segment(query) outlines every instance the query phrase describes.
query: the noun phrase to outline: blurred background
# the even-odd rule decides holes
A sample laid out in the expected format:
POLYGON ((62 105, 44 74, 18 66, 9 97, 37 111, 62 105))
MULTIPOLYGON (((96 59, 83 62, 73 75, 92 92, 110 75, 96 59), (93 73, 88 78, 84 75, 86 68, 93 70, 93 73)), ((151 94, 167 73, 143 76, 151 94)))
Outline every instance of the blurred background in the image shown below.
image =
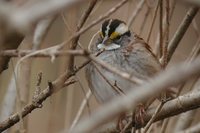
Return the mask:
MULTIPOLYGON (((64 129, 68 129, 71 125, 89 88, 88 88, 84 73, 84 69, 83 69, 77 73, 75 77, 78 81, 74 84, 64 88, 49 98, 43 103, 43 107, 35 110, 25 118, 26 122, 25 126, 27 127, 26 132, 29 133, 56 133, 60 132, 64 129)), ((31 101, 36 87, 38 73, 42 71, 42 78, 41 89, 43 89, 47 86, 47 82, 54 80, 66 70, 68 57, 66 55, 61 57, 57 57, 52 62, 50 58, 32 58, 23 62, 21 67, 21 72, 26 74, 20 74, 21 78, 17 80, 20 90, 21 99, 25 102, 21 105, 25 105, 31 101), (25 67, 27 62, 29 63, 29 68, 25 67), (23 83, 22 87, 19 86, 23 83)), ((75 32, 78 21, 84 11, 88 6, 89 1, 72 7, 66 11, 63 10, 56 18, 53 22, 44 40, 39 49, 45 48, 59 44, 68 39, 75 32)), ((179 45, 168 66, 184 61, 188 56, 199 37, 200 14, 198 13, 184 36, 179 45)), ((7 100, 7 104, 12 104, 13 113, 17 111, 16 93, 15 89, 11 85, 15 65, 19 58, 12 58, 9 64, 9 68, 0 75, 0 110, 2 110, 5 105, 6 96, 10 95, 7 100)), ((131 30, 140 35, 145 41, 147 39, 150 28, 157 3, 157 0, 146 0, 137 16, 136 17, 131 27, 131 30)), ((174 5, 174 10, 170 22, 170 31, 169 38, 171 39, 187 12, 191 5, 182 1, 170 0, 170 10, 174 5)), ((99 0, 88 19, 84 25, 87 25, 116 5, 121 0, 99 0)), ((137 5, 142 1, 139 0, 130 0, 112 15, 108 18, 117 18, 127 22, 132 14, 136 9, 137 5)), ((94 33, 98 31, 102 23, 100 23, 90 29, 80 37, 80 42, 86 49, 94 33)), ((159 12, 158 12, 149 43, 155 52, 155 44, 159 37, 159 12)), ((91 96, 82 116, 87 116, 92 112, 93 112, 100 106, 92 95, 91 96)), ((31 49, 32 35, 27 35, 18 49, 31 49)), ((82 57, 76 57, 75 62, 76 66, 81 65, 86 59, 82 57)), ((19 123, 13 127, 5 132, 12 133, 18 132, 19 123)), ((18 4, 19 7, 26 3, 24 0, 14 0, 11 2, 18 4)), ((8 116, 3 115, 1 120, 8 118, 8 116)), ((186 86, 185 89, 190 88, 186 86)))

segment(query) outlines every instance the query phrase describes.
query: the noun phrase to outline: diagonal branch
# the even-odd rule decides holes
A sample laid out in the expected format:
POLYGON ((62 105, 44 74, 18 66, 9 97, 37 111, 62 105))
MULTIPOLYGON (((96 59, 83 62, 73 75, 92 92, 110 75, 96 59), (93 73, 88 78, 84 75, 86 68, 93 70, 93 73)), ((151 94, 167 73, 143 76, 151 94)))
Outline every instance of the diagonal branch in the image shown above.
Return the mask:
MULTIPOLYGON (((167 118, 175 116, 185 112, 188 111, 196 109, 200 107, 200 92, 192 92, 194 93, 189 93, 182 96, 180 96, 174 99, 169 101, 163 105, 162 109, 157 113, 155 119, 151 122, 155 122, 166 119, 167 118)), ((146 111, 146 115, 144 117, 145 124, 149 123, 148 122, 152 117, 157 109, 158 108, 151 108, 146 111)), ((114 126, 113 128, 115 128, 114 126)))
POLYGON ((168 49, 167 62, 169 62, 177 47, 179 43, 183 37, 185 33, 190 25, 193 19, 197 13, 198 11, 198 7, 194 7, 190 8, 182 22, 178 28, 175 34, 169 43, 168 49))
MULTIPOLYGON (((154 121, 154 122, 165 119, 166 118, 177 115, 184 112, 199 108, 200 106, 200 92, 192 92, 179 97, 165 103, 161 110, 157 115, 154 121)), ((147 112, 147 117, 145 119, 146 122, 150 119, 153 114, 155 110, 156 109, 149 109, 147 112)))
MULTIPOLYGON (((52 87, 48 87, 40 93, 36 99, 33 100, 35 101, 31 101, 33 102, 29 104, 24 107, 21 112, 15 113, 15 114, 11 116, 7 119, 0 123, 0 132, 1 132, 7 129, 15 124, 20 121, 19 114, 23 115, 21 116, 24 117, 30 113, 35 109, 38 108, 38 105, 42 105, 42 102, 48 97, 52 95, 54 90, 56 89, 55 87, 51 88, 52 87)), ((68 84, 64 84, 63 87, 66 86, 70 86, 68 85, 72 84, 76 82, 69 82, 68 84)), ((55 86, 54 85, 55 83, 51 85, 55 86)))
MULTIPOLYGON (((69 72, 67 71, 60 76, 47 87, 39 94, 37 98, 34 99, 34 101, 31 101, 33 102, 29 104, 24 107, 21 112, 15 113, 15 114, 11 116, 7 119, 0 123, 0 132, 1 132, 7 129, 12 126, 18 122, 19 122, 19 114, 21 114, 23 118, 24 117, 30 113, 38 107, 37 105, 41 105, 48 97, 57 92, 62 88, 70 85, 71 84, 75 83, 77 81, 65 82, 73 76, 80 70, 88 64, 92 60, 87 60, 80 66, 76 68, 73 72, 71 71, 69 72)), ((88 53, 87 52, 83 52, 86 54, 82 55, 88 57, 88 53)), ((103 52, 100 52, 95 55, 97 56, 103 52)))
POLYGON ((133 91, 129 91, 131 92, 126 95, 126 97, 121 96, 108 103, 103 106, 98 110, 89 118, 85 119, 76 126, 72 132, 74 133, 83 132, 90 132, 92 131, 104 123, 114 118, 118 115, 122 113, 131 109, 133 109, 136 107, 137 103, 150 98, 156 95, 166 88, 179 84, 196 75, 200 74, 200 59, 197 59, 188 65, 185 65, 185 63, 180 64, 173 67, 161 73, 154 78, 150 80, 142 85, 135 88, 129 89, 133 91))
MULTIPOLYGON (((95 6, 98 0, 91 0, 91 2, 90 2, 88 7, 84 13, 83 14, 76 28, 76 32, 77 32, 81 29, 88 18, 90 14, 95 6)), ((69 57, 68 67, 68 71, 73 71, 74 63, 74 57, 75 56, 71 55, 69 57)), ((76 49, 77 45, 78 45, 78 41, 80 37, 80 35, 79 35, 75 37, 72 41, 70 48, 72 50, 76 49)))

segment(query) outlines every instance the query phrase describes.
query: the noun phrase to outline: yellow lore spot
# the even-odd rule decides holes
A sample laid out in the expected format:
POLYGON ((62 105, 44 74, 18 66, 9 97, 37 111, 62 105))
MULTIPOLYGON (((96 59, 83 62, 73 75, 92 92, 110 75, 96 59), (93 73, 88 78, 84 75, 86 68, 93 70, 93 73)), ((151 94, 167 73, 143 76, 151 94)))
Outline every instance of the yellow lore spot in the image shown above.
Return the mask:
POLYGON ((118 32, 114 32, 110 35, 110 39, 112 39, 112 40, 116 38, 120 35, 118 32))

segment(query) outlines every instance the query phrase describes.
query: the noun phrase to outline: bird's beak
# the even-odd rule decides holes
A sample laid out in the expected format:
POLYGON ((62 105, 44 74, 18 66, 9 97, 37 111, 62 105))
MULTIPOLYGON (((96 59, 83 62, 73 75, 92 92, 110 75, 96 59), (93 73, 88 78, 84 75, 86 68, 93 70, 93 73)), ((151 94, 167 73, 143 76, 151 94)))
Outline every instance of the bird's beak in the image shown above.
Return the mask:
POLYGON ((102 42, 102 44, 107 45, 111 44, 112 42, 112 40, 108 37, 107 36, 105 37, 104 38, 102 42))

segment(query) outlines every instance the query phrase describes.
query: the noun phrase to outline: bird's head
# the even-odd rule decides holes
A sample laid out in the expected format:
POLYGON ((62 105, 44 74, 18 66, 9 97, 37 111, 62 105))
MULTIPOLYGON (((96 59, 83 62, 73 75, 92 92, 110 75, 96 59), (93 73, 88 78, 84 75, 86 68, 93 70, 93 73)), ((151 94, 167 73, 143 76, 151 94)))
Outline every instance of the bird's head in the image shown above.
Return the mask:
POLYGON ((109 20, 105 20, 102 25, 99 33, 100 35, 100 37, 102 41, 97 45, 98 49, 102 49, 109 50, 117 49, 121 47, 123 39, 123 37, 128 36, 132 35, 131 34, 129 29, 128 28, 128 27, 125 22, 122 21, 117 19, 107 19, 109 20))

